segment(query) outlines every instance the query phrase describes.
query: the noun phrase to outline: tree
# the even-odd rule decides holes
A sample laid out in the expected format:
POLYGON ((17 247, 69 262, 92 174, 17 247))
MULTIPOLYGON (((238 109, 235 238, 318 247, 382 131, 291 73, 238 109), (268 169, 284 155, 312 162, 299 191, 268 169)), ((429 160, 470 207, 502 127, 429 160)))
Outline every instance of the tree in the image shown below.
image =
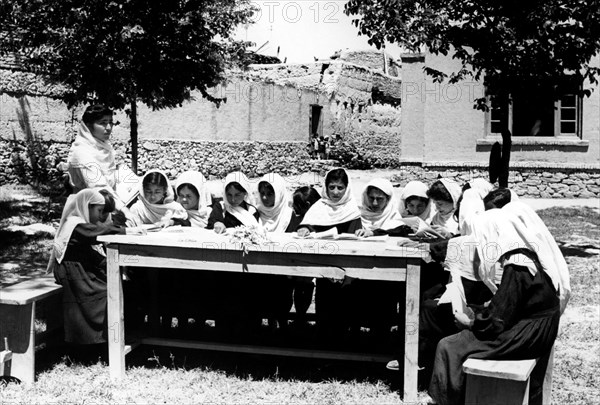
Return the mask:
MULTIPOLYGON (((587 79, 591 85, 596 83, 600 68, 590 65, 590 60, 600 52, 600 2, 596 0, 534 0, 528 1, 506 0, 349 0, 345 7, 345 14, 360 16, 352 21, 361 34, 369 36, 369 43, 381 48, 386 41, 397 43, 410 51, 418 52, 425 50, 434 54, 448 55, 460 62, 462 67, 449 75, 427 67, 425 71, 437 81, 448 79, 451 84, 466 79, 472 79, 483 82, 488 96, 475 100, 475 108, 486 111, 492 102, 505 106, 516 91, 526 86, 535 86, 541 88, 561 83, 566 74, 572 74, 580 84, 587 79)), ((501 159, 500 185, 506 187, 508 176, 508 161, 510 153, 510 131, 507 127, 503 132, 503 143, 501 159)), ((588 88, 581 88, 582 94, 589 96, 592 91, 588 88)))
POLYGON ((82 103, 101 102, 115 109, 125 109, 131 119, 132 169, 137 173, 137 103, 142 102, 154 110, 179 106, 192 97, 192 91, 197 90, 205 98, 218 104, 224 100, 211 95, 208 90, 225 80, 225 69, 243 58, 248 43, 231 39, 233 31, 239 24, 249 24, 254 9, 247 0, 112 0, 0 0, 0 26, 6 33, 0 37, 0 53, 14 52, 18 56, 23 67, 38 74, 50 83, 62 83, 67 89, 63 99, 69 107, 82 103))

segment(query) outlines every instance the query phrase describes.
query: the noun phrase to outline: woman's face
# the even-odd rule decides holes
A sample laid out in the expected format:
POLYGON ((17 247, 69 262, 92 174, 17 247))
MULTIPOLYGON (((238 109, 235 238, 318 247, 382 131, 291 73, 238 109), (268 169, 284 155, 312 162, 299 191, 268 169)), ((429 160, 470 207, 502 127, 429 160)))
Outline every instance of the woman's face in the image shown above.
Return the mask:
POLYGON ((88 127, 92 135, 95 138, 101 141, 107 141, 110 137, 113 127, 113 119, 112 115, 104 115, 103 117, 93 122, 90 127, 88 127))
POLYGON ((144 197, 152 204, 160 204, 166 195, 166 191, 165 188, 158 185, 153 184, 149 184, 144 187, 144 197))
POLYGON ((90 223, 95 224, 102 221, 101 220, 104 210, 104 204, 90 204, 88 207, 89 213, 89 217, 90 223))
POLYGON ((434 205, 435 204, 437 211, 443 215, 451 213, 454 209, 454 206, 452 202, 450 202, 442 200, 433 200, 434 205))
POLYGON ((262 202, 265 207, 270 208, 274 206, 275 202, 275 193, 273 188, 270 184, 262 182, 259 186, 259 191, 260 197, 262 202))
POLYGON ((383 211, 387 205, 389 201, 389 197, 385 193, 379 189, 371 186, 367 194, 367 198, 368 208, 373 212, 379 213, 383 211))
POLYGON ((187 210, 197 210, 199 203, 199 198, 195 191, 186 185, 179 188, 178 195, 178 200, 183 207, 187 210))
POLYGON ((233 186, 228 186, 226 189, 226 197, 229 204, 234 207, 239 206, 244 200, 247 194, 245 191, 242 191, 233 186))
POLYGON ((422 200, 418 198, 413 198, 411 199, 407 199, 406 209, 411 215, 418 216, 422 214, 426 209, 427 207, 427 203, 422 200))
POLYGON ((331 181, 327 186, 327 194, 330 199, 334 202, 338 202, 344 195, 347 187, 342 181, 331 181))

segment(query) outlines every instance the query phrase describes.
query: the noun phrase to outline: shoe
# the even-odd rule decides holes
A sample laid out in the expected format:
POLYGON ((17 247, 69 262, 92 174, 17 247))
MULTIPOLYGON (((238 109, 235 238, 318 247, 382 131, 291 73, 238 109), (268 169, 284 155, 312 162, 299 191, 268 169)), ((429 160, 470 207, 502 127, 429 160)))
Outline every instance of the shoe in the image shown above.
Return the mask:
POLYGON ((386 368, 389 370, 395 371, 399 371, 400 368, 398 360, 391 360, 386 364, 386 368))

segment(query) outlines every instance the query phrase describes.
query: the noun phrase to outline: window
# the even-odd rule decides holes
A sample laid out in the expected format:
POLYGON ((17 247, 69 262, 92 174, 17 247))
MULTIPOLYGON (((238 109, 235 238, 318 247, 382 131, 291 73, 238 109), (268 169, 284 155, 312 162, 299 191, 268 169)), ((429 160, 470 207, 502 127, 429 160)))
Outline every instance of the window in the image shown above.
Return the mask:
POLYGON ((323 135, 323 118, 322 111, 323 107, 319 105, 315 104, 311 104, 309 111, 309 139, 315 135, 319 136, 323 135))
POLYGON ((507 124, 513 136, 518 137, 581 137, 581 114, 582 102, 580 92, 580 85, 569 80, 559 86, 537 87, 525 88, 512 95, 510 104, 502 106, 493 105, 488 114, 488 120, 487 132, 491 135, 499 135, 507 124), (559 92, 559 98, 555 100, 555 93, 559 92))

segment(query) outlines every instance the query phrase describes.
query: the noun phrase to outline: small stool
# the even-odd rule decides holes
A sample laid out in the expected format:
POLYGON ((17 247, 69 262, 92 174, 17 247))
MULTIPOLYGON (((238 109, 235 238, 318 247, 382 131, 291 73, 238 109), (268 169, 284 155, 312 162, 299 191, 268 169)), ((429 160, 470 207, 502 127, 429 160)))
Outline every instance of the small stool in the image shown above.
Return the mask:
POLYGON ((463 364, 463 370, 467 375, 465 404, 472 405, 479 404, 484 405, 527 405, 529 401, 529 377, 537 362, 537 359, 521 360, 486 360, 469 358, 463 364))

